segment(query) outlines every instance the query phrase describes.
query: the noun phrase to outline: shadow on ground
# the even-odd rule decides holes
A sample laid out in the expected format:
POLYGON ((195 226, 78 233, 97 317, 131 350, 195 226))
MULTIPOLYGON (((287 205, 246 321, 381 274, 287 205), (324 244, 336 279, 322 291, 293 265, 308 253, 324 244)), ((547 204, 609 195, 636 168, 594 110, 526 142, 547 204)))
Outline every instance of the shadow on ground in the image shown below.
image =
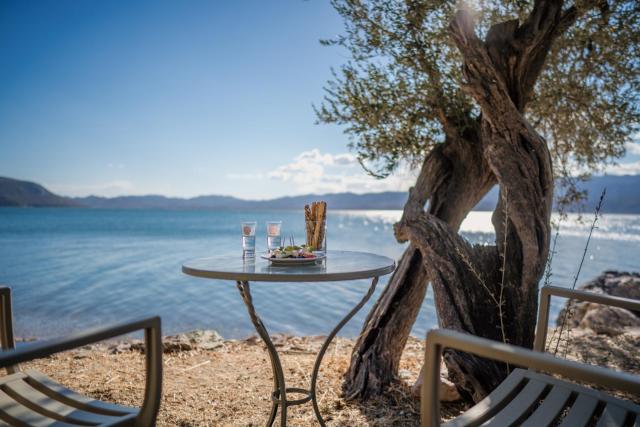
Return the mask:
MULTIPOLYGON (((354 403, 368 420, 370 426, 394 426, 398 427, 403 426, 420 426, 420 405, 419 398, 415 397, 412 393, 411 387, 405 383, 398 382, 392 385, 383 396, 373 398, 366 401, 359 401, 354 403)), ((443 420, 452 419, 464 411, 465 405, 461 402, 453 403, 442 403, 441 416, 443 420)))

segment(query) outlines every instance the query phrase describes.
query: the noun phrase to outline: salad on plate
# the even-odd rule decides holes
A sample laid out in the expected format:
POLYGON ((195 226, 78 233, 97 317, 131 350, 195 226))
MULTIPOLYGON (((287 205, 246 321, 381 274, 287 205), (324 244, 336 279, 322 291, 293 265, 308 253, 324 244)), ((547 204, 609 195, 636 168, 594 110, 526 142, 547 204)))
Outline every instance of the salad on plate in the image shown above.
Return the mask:
POLYGON ((300 246, 294 245, 289 245, 291 246, 281 247, 271 251, 268 258, 275 259, 314 259, 317 257, 313 252, 314 247, 305 245, 300 246))

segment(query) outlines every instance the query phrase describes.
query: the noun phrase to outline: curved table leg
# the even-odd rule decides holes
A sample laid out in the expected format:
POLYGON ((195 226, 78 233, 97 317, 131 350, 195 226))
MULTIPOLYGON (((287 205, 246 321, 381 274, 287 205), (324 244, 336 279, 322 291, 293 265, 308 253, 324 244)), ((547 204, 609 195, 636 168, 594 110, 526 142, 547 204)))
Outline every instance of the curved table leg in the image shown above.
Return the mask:
POLYGON ((251 320, 256 330, 263 341, 266 345, 269 355, 273 372, 274 384, 272 395, 272 406, 269 418, 267 423, 267 427, 272 426, 275 420, 279 404, 281 408, 281 426, 286 426, 287 408, 285 380, 281 363, 277 352, 262 321, 258 316, 253 305, 249 282, 247 281, 237 281, 237 287, 246 306, 251 320))
POLYGON ((362 299, 337 325, 326 338, 316 358, 313 369, 310 386, 310 395, 316 417, 321 426, 325 426, 324 420, 320 413, 316 395, 316 386, 319 369, 326 351, 331 342, 336 335, 342 328, 365 304, 369 299, 375 290, 379 278, 375 277, 372 282, 368 291, 362 299))

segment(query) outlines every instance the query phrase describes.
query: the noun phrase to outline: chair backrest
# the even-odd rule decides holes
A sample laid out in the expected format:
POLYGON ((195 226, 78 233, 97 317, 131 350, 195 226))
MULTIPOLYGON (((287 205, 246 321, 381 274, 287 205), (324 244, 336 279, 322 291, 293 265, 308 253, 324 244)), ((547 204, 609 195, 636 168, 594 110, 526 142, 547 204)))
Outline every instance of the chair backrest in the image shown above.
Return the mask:
MULTIPOLYGON (((13 326, 12 304, 11 299, 11 290, 8 286, 0 285, 0 344, 2 351, 10 350, 15 348, 15 342, 13 326)), ((6 368, 7 372, 10 374, 19 371, 19 365, 14 365, 6 368)))
POLYGON ((589 302, 627 309, 626 310, 640 312, 640 300, 613 296, 586 291, 547 285, 540 288, 540 302, 533 349, 540 352, 544 352, 547 339, 547 334, 549 322, 550 302, 552 296, 560 297, 578 301, 589 302))
MULTIPOLYGON (((527 384, 533 379, 542 384, 542 388, 536 386, 538 390, 510 388, 506 395, 509 400, 514 400, 519 407, 521 391, 527 396, 538 393, 530 403, 535 404, 540 394, 548 389, 534 371, 540 371, 563 376, 573 381, 564 383, 563 387, 568 388, 576 394, 591 394, 589 401, 595 401, 594 409, 610 403, 611 407, 606 413, 606 417, 614 416, 610 412, 615 410, 616 420, 619 416, 630 417, 629 412, 640 415, 640 406, 628 404, 601 393, 597 393, 572 382, 583 382, 612 388, 629 393, 633 396, 640 396, 640 378, 636 375, 581 363, 556 357, 552 355, 456 331, 444 329, 433 329, 427 334, 423 383, 421 391, 421 418, 423 427, 434 427, 440 425, 439 385, 441 356, 444 349, 456 350, 530 369, 529 371, 516 370, 491 394, 467 413, 474 418, 477 412, 474 408, 495 404, 501 399, 495 393, 505 393, 505 385, 514 380, 514 373, 520 372, 519 376, 528 375, 527 384)), ((508 423, 496 423, 495 425, 515 425, 508 423)), ((455 420, 446 426, 458 425, 455 420)), ((640 419, 636 418, 638 423, 633 426, 640 427, 640 419)), ((507 406, 502 405, 497 408, 506 410, 507 406)), ((551 386, 559 384, 546 381, 551 386)), ((544 378, 553 379, 546 375, 544 378)), ((582 426, 583 424, 569 424, 582 426)), ((509 412, 513 415, 510 407, 509 412)))

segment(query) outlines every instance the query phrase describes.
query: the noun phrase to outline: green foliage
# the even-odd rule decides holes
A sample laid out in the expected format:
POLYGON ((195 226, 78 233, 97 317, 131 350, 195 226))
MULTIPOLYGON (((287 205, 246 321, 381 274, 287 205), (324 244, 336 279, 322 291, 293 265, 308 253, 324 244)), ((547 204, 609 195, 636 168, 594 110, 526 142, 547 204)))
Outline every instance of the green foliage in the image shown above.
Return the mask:
POLYGON ((640 45, 640 2, 611 2, 609 10, 604 12, 596 8, 585 13, 553 46, 544 71, 539 79, 534 98, 528 107, 528 117, 537 129, 549 142, 560 173, 574 169, 573 165, 592 170, 596 170, 611 160, 624 154, 624 145, 637 130, 640 119, 640 63, 638 52, 640 45))
MULTIPOLYGON (((373 175, 382 177, 391 174, 401 159, 417 162, 445 138, 444 116, 460 130, 468 123, 478 119, 479 109, 460 88, 461 58, 448 31, 448 26, 458 5, 453 1, 421 0, 332 0, 333 5, 345 22, 345 33, 334 40, 324 40, 323 44, 340 46, 349 52, 350 60, 338 69, 325 87, 326 96, 316 111, 319 122, 343 125, 362 164, 373 175)), ((633 1, 611 1, 587 10, 586 0, 565 5, 565 10, 572 6, 577 8, 579 18, 554 43, 525 112, 530 122, 547 139, 554 160, 555 172, 569 187, 577 170, 586 175, 624 154, 624 146, 638 129, 640 121, 640 61, 636 50, 640 47, 640 3, 633 1)), ((478 0, 471 5, 477 12, 477 30, 481 38, 493 24, 514 19, 524 20, 533 6, 529 1, 478 0)))

